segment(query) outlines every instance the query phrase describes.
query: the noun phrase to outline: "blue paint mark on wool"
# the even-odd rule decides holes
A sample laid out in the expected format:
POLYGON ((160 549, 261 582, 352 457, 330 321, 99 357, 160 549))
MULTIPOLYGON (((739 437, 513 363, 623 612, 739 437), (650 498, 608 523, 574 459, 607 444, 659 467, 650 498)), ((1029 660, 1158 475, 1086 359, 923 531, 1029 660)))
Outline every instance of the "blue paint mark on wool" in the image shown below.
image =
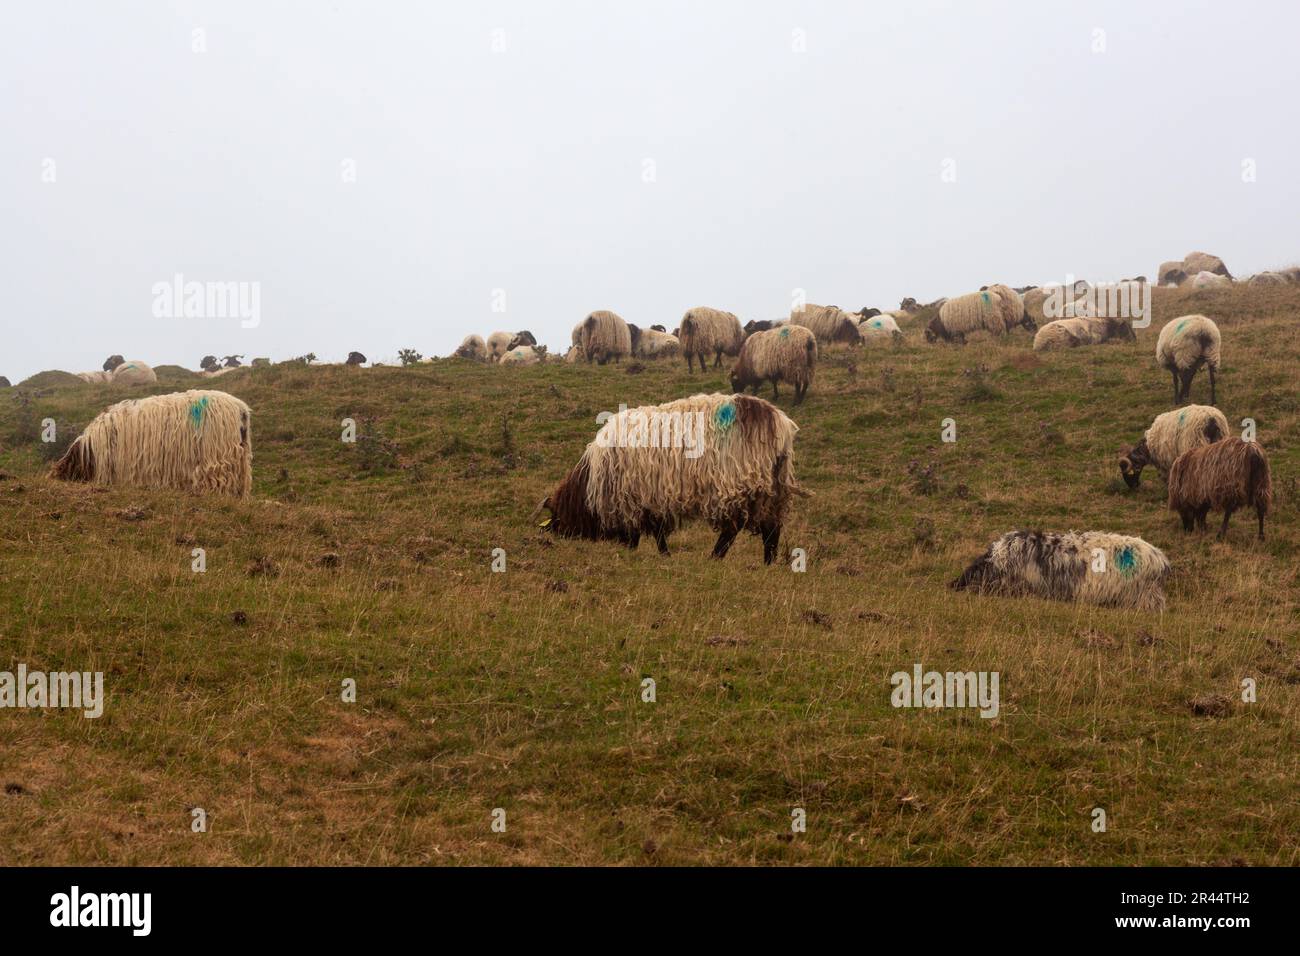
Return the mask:
POLYGON ((880 328, 882 325, 881 321, 878 318, 870 323, 874 328, 880 328))
POLYGON ((206 396, 190 404, 189 415, 193 427, 197 429, 201 427, 206 410, 210 399, 206 396))
POLYGON ((730 428, 735 422, 737 415, 736 409, 734 403, 730 402, 726 402, 717 408, 714 414, 714 421, 717 427, 724 431, 730 428))
POLYGON ((984 304, 988 304, 990 301, 990 297, 988 291, 982 293, 982 300, 984 304))
POLYGON ((1114 565, 1124 578, 1132 577, 1137 571, 1139 562, 1135 551, 1129 546, 1124 546, 1115 554, 1114 565))
POLYGON ((784 339, 788 338, 790 334, 790 329, 787 327, 781 329, 780 333, 780 337, 784 339))
POLYGON ((1175 328, 1175 334, 1181 333, 1187 324, 1189 320, 1181 320, 1175 328))

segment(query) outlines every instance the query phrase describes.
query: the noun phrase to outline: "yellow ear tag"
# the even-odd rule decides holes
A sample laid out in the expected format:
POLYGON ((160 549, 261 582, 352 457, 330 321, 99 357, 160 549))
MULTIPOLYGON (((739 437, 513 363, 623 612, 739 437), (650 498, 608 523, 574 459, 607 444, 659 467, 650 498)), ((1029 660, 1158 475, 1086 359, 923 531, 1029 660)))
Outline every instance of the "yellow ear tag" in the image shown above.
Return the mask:
POLYGON ((553 518, 549 517, 539 523, 539 527, 544 528, 548 527, 552 522, 553 518))

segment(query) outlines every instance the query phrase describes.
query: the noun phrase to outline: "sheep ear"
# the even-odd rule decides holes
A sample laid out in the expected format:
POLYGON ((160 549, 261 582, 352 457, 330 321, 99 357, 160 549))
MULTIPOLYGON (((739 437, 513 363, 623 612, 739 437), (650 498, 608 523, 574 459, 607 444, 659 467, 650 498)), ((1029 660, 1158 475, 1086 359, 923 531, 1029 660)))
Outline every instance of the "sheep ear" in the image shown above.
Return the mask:
POLYGON ((1120 459, 1119 464, 1123 472, 1126 473, 1130 472, 1132 468, 1131 460, 1126 456, 1120 459))

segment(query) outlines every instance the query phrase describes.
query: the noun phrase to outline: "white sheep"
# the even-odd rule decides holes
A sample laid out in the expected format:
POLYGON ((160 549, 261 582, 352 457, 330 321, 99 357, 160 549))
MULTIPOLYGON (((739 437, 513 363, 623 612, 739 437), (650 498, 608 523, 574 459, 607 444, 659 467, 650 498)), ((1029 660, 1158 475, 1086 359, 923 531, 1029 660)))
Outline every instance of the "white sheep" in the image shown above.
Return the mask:
POLYGON ((1161 329, 1156 346, 1157 363, 1171 372, 1174 388, 1174 404, 1180 404, 1189 398, 1192 379, 1203 364, 1207 368, 1211 390, 1211 405, 1216 404, 1216 378, 1221 358, 1221 337, 1217 325, 1205 315, 1189 315, 1172 320, 1161 329))

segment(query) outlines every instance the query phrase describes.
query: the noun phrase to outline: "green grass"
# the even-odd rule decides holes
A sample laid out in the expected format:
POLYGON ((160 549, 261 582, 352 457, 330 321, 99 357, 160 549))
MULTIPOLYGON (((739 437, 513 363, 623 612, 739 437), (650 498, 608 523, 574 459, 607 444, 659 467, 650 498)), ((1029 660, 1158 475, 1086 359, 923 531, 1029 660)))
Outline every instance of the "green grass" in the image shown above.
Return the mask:
POLYGON ((0 669, 103 670, 108 704, 98 721, 61 711, 0 711, 0 862, 53 864, 486 863, 1089 864, 1298 863, 1297 720, 1300 716, 1300 395, 1300 288, 1159 293, 1155 323, 1132 343, 1035 356, 1025 333, 959 347, 925 345, 913 324, 903 346, 825 354, 809 399, 797 410, 796 474, 815 497, 799 502, 782 547, 807 549, 808 572, 762 566, 760 542, 745 536, 722 564, 708 560, 712 532, 694 525, 672 538, 673 555, 549 538, 528 515, 593 437, 597 412, 726 388, 725 370, 690 376, 682 366, 488 368, 450 360, 410 368, 274 367, 236 371, 210 384, 244 398, 254 409, 255 493, 247 502, 49 482, 38 423, 54 417, 64 440, 118 398, 191 386, 180 374, 152 389, 51 385, 0 390, 0 669), (1171 384, 1151 355, 1163 320, 1198 310, 1219 321, 1225 343, 1219 402, 1233 424, 1250 415, 1271 458, 1278 506, 1262 546, 1239 515, 1225 543, 1181 533, 1154 473, 1132 494, 1120 483, 1116 458, 1170 402, 1171 384), (944 585, 996 535, 1019 526, 1137 533, 1165 551, 1175 566, 1165 615, 953 594, 944 585), (891 709, 889 675, 919 662, 929 669, 1000 671, 1001 715, 891 709), (1188 701, 1217 693, 1233 700, 1225 717, 1197 716, 1188 701), (344 417, 360 423, 358 444, 339 443, 344 417), (209 833, 190 832, 194 806, 208 811, 209 833), (1258 702, 1240 703, 1242 678, 1258 681, 1258 702), (807 810, 807 833, 790 834, 793 807, 807 810), (207 549, 207 573, 190 572, 192 548, 207 549), (1107 809, 1108 832, 1091 831, 1093 807, 1107 809), (941 421, 956 419, 958 442, 940 442, 941 421), (495 547, 507 550, 507 573, 489 571, 495 547), (358 682, 356 704, 339 700, 344 678, 358 682), (641 702, 643 678, 656 680, 657 702, 641 702), (506 833, 489 828, 495 807, 507 810, 506 833))

